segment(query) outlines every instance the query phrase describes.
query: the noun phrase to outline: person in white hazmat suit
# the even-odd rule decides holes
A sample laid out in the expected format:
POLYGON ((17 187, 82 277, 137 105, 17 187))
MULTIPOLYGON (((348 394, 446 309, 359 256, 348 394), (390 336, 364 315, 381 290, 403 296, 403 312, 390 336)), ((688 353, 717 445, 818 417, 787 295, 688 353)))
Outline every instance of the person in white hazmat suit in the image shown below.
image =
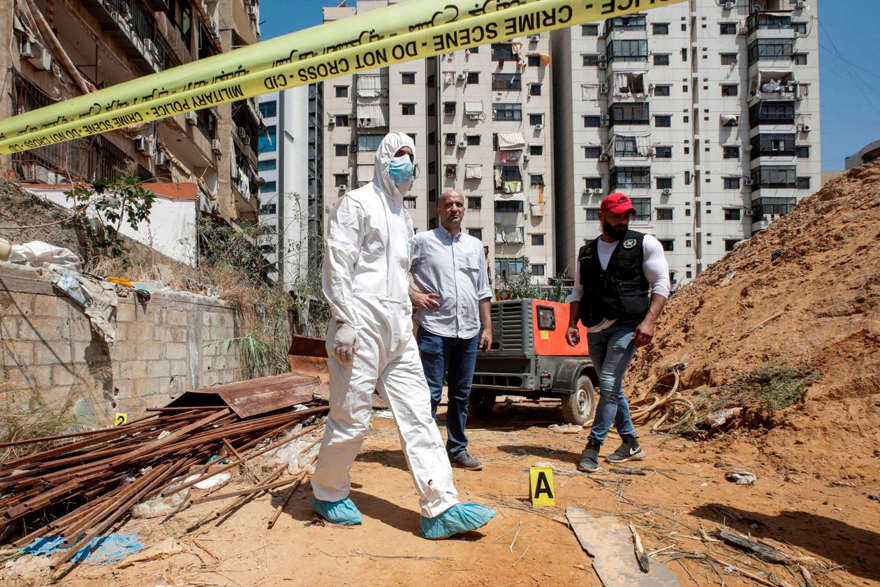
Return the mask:
POLYGON ((362 517, 350 496, 350 468, 360 449, 370 422, 373 390, 377 390, 390 407, 399 430, 402 447, 420 499, 420 531, 426 538, 442 538, 476 529, 486 524, 497 512, 483 505, 460 503, 453 482, 452 471, 439 430, 431 415, 430 396, 413 332, 412 308, 408 293, 411 248, 414 235, 412 220, 402 202, 413 183, 415 144, 408 135, 394 131, 384 137, 376 152, 373 181, 342 196, 328 220, 323 270, 323 290, 333 314, 326 336, 330 374, 330 411, 316 469, 311 480, 314 511, 332 524, 361 524, 362 517))

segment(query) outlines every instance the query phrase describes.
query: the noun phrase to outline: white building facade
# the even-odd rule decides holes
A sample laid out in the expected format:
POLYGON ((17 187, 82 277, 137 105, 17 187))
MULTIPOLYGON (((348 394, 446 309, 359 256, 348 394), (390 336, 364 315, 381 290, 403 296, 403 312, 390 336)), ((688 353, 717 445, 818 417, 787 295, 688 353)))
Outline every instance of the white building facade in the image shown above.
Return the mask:
POLYGON ((267 260, 278 268, 271 277, 283 283, 287 291, 293 291, 298 280, 305 278, 309 265, 309 87, 303 86, 279 92, 259 96, 259 107, 267 130, 258 140, 258 166, 261 179, 259 221, 262 226, 271 227, 269 233, 260 237, 258 244, 267 260))
POLYGON ((602 197, 617 190, 630 195, 637 210, 631 228, 653 234, 664 244, 676 287, 690 280, 741 241, 791 209, 801 199, 821 187, 821 156, 819 139, 818 0, 743 0, 729 1, 694 0, 637 14, 553 33, 555 95, 558 267, 573 276, 577 249, 601 231, 596 217, 602 197))

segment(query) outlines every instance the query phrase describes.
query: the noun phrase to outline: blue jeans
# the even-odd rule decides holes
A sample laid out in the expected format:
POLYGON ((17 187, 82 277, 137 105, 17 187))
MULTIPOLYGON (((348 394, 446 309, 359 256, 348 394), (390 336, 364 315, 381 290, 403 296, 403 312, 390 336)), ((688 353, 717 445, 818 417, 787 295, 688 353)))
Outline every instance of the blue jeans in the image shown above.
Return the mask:
POLYGON ((479 335, 466 339, 444 337, 433 334, 419 326, 416 338, 428 386, 431 393, 431 405, 432 415, 436 420, 436 411, 441 400, 444 375, 446 376, 448 391, 447 430, 447 444, 446 448, 450 458, 454 458, 466 452, 468 440, 465 434, 469 398, 474 372, 479 339, 479 335))
POLYGON ((633 340, 637 324, 632 322, 624 323, 616 322, 609 327, 599 332, 588 334, 588 347, 590 356, 599 376, 600 397, 588 441, 597 442, 601 445, 605 440, 612 422, 620 435, 637 436, 631 417, 628 402, 622 390, 622 380, 635 352, 633 340))

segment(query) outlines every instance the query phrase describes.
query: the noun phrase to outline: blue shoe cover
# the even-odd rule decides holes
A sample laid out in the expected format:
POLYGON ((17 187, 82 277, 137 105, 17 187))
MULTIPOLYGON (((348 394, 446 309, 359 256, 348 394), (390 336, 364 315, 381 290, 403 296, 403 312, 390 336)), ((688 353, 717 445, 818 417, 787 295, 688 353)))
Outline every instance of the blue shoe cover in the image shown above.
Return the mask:
POLYGON ((438 516, 433 518, 420 517, 420 534, 427 539, 440 539, 471 531, 481 527, 488 523, 491 519, 497 515, 496 511, 483 505, 472 503, 459 504, 453 506, 438 516))
POLYGON ((313 497, 313 508, 314 512, 327 521, 334 524, 343 525, 358 525, 362 524, 362 516, 352 500, 348 498, 333 502, 323 501, 313 497))

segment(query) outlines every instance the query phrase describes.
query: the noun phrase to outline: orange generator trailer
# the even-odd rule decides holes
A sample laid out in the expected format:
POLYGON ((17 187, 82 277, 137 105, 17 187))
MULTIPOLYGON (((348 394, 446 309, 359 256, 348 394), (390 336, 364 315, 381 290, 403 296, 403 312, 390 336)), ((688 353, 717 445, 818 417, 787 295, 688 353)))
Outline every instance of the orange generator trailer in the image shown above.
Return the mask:
POLYGON ((493 344, 488 352, 478 354, 473 381, 470 402, 475 414, 485 416, 491 413, 498 395, 517 395, 537 399, 543 397, 559 397, 562 401, 562 413, 565 421, 581 425, 589 422, 593 416, 596 404, 594 389, 598 384, 597 374, 588 354, 586 329, 579 324, 580 342, 576 347, 568 346, 565 336, 569 321, 569 304, 529 298, 493 302, 491 309, 493 344))

